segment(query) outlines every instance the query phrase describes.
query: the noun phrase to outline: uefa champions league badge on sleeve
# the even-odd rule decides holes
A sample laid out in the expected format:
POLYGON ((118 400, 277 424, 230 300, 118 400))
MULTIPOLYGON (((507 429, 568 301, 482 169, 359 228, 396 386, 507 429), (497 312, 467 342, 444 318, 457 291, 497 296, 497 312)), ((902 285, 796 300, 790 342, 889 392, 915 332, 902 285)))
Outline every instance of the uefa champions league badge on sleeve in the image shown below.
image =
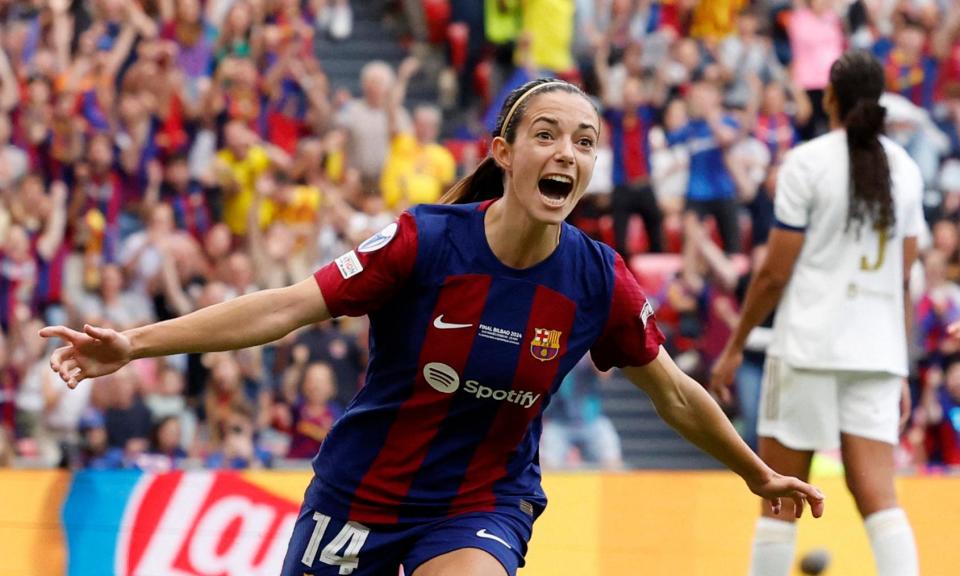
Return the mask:
POLYGON ((373 252, 387 245, 394 237, 398 229, 398 224, 395 222, 388 225, 378 232, 360 244, 356 251, 363 253, 373 252))

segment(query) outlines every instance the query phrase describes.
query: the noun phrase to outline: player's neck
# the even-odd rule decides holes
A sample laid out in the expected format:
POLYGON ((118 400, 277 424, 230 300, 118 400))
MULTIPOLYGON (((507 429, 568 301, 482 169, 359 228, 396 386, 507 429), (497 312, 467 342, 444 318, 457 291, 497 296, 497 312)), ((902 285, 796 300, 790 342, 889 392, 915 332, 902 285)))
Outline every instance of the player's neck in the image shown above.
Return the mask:
POLYGON ((490 205, 485 214, 484 226, 487 242, 494 254, 504 265, 518 269, 528 268, 540 263, 552 254, 559 242, 560 226, 533 221, 520 205, 511 205, 511 197, 507 196, 490 205))

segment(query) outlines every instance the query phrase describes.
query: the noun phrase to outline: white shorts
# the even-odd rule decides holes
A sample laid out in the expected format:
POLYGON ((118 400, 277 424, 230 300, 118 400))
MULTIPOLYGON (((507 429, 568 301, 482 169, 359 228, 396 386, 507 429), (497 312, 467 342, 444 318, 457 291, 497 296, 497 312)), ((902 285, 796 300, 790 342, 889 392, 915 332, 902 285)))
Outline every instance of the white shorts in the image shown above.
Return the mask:
POLYGON ((902 377, 884 372, 827 371, 793 368, 778 358, 767 357, 759 407, 758 436, 776 438, 785 446, 796 450, 827 450, 840 447, 840 432, 897 445, 898 440, 902 377))

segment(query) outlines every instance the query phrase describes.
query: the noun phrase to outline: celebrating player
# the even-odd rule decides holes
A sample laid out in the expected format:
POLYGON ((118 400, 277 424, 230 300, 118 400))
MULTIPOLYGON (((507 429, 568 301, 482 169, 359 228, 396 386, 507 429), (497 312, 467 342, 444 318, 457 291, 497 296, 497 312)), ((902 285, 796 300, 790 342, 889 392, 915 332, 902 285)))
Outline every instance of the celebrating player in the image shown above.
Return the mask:
POLYGON ((746 447, 707 392, 678 369, 661 347, 662 337, 649 304, 618 255, 564 223, 592 176, 600 127, 597 109, 579 89, 561 80, 536 80, 513 91, 501 110, 490 157, 446 194, 447 205, 414 207, 385 229, 303 281, 288 288, 258 292, 161 323, 120 333, 86 325, 82 333, 62 326, 43 328, 42 336, 63 338, 68 344, 54 352, 50 364, 72 388, 83 379, 110 373, 134 358, 247 347, 270 342, 303 325, 342 315, 370 315, 371 356, 366 383, 328 436, 313 463, 315 475, 307 490, 283 566, 283 575, 394 575, 401 564, 412 576, 512 576, 522 566, 534 520, 546 506, 537 458, 542 413, 552 392, 588 350, 599 368, 624 367, 627 376, 651 397, 661 416, 681 433, 743 477, 750 489, 779 511, 783 497, 799 515, 807 499, 816 517, 823 512, 822 494, 804 482, 775 473, 746 447))
MULTIPOLYGON (((894 447, 898 442, 899 422, 910 413, 904 378, 907 374, 907 279, 917 253, 917 236, 923 225, 921 200, 922 182, 918 167, 903 149, 881 135, 886 110, 878 104, 885 82, 882 67, 869 53, 849 51, 832 65, 824 102, 834 130, 791 151, 779 172, 775 201, 776 226, 770 236, 768 257, 749 287, 739 324, 712 371, 711 388, 726 399, 748 335, 778 304, 761 396, 758 428, 761 457, 780 473, 807 478, 814 450, 841 447, 848 485, 863 516, 880 576, 909 576, 918 574, 917 556, 911 526, 898 504, 894 487, 894 447)), ((750 575, 785 576, 791 571, 796 529, 788 514, 779 520, 765 503, 755 531, 750 575)))

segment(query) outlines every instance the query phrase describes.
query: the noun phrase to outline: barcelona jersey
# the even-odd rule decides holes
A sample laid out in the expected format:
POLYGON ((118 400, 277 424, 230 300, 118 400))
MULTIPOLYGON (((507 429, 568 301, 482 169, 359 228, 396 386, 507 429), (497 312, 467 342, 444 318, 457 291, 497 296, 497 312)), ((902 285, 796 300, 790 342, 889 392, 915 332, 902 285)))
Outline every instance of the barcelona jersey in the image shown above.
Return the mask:
POLYGON ((644 365, 656 357, 663 339, 649 304, 622 260, 613 250, 586 237, 576 228, 563 223, 559 245, 545 261, 520 271, 499 262, 486 241, 483 216, 491 202, 476 204, 414 207, 378 234, 314 273, 330 315, 370 315, 370 361, 366 382, 328 436, 314 460, 315 477, 305 496, 305 505, 328 515, 373 525, 421 522, 453 515, 512 507, 534 517, 546 506, 537 456, 542 414, 552 394, 581 357, 589 351, 598 368, 644 365))

